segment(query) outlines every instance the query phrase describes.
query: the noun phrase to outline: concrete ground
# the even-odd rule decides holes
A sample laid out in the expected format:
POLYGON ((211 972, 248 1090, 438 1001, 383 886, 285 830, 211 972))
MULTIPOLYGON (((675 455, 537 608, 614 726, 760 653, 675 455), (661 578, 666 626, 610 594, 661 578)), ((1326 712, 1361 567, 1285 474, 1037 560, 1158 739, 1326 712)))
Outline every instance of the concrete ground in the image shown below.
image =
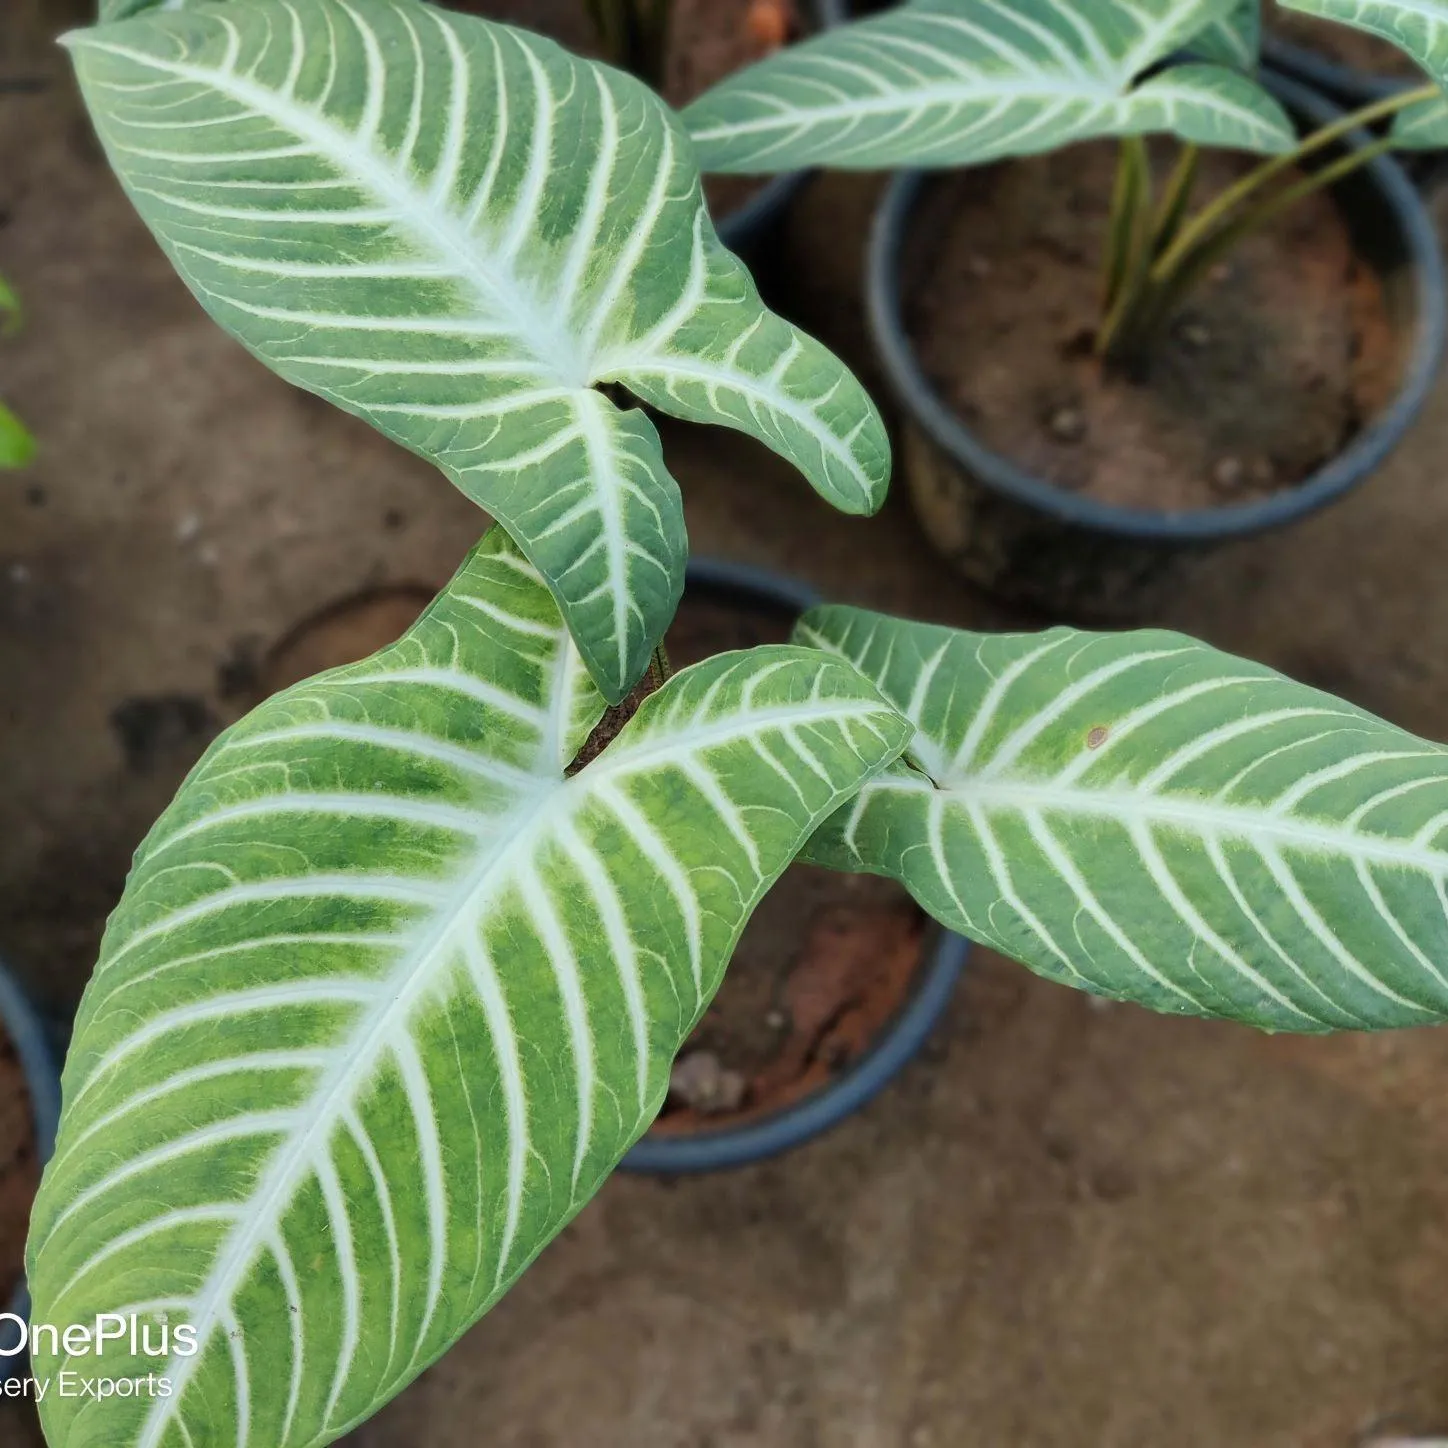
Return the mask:
MULTIPOLYGON (((1448 1032, 1301 1041, 1103 1007, 983 954, 928 1051, 882 1099, 829 1138, 776 1162, 726 1176, 668 1182, 617 1177, 502 1305, 354 1439, 366 1448, 933 1448, 1221 1448, 1347 1448, 1376 1427, 1441 1432, 1448 1415, 1448 1032)), ((47 82, 39 93, 0 95, 0 264, 31 307, 25 336, 0 345, 0 391, 40 432, 42 461, 0 490, 0 950, 54 1011, 75 999, 135 844, 204 743, 254 692, 257 660, 302 617, 361 590, 441 583, 479 530, 479 515, 442 479, 356 423, 278 382, 211 326, 174 278, 107 174, 61 70, 16 30, 0 33, 0 70, 47 82)), ((1340 692, 1413 730, 1448 740, 1448 479, 1448 377, 1409 441, 1361 494, 1289 535, 1261 539, 1215 560, 1160 619, 1340 692)), ((758 448, 715 432, 670 428, 665 443, 684 488, 694 550, 792 570, 841 599, 978 627, 1014 622, 966 590, 922 543, 902 492, 870 523, 839 517, 758 448)), ((775 270, 798 277, 793 305, 865 370, 854 278, 871 184, 830 177, 806 196, 775 270)), ((24 1443, 27 1429, 0 1410, 0 1444, 24 1443)))

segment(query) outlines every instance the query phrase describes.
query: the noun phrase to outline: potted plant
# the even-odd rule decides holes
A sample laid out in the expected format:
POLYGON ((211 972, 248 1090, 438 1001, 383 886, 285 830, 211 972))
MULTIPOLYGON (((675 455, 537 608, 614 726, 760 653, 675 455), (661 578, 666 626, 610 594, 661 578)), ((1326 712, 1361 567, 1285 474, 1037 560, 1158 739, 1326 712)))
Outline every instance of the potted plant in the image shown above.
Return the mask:
POLYGON ((37 1383, 89 1383, 40 1404, 49 1441, 72 1448, 324 1444, 368 1418, 496 1301, 646 1131, 668 1093, 672 1061, 713 997, 747 917, 793 859, 896 879, 942 925, 1002 949, 1047 976, 1105 996, 1279 1029, 1387 1028, 1446 1019, 1448 751, 1261 667, 1168 632, 977 635, 841 607, 810 608, 788 642, 730 650, 674 672, 659 646, 684 582, 683 512, 651 423, 631 401, 754 434, 794 463, 832 504, 863 513, 879 505, 890 464, 879 414, 834 357, 761 306, 745 269, 717 243, 681 123, 642 85, 510 29, 407 0, 202 0, 70 36, 83 91, 113 167, 197 298, 260 358, 425 456, 496 518, 450 582, 395 644, 280 692, 214 741, 141 846, 80 1011, 66 1065, 64 1118, 31 1220, 32 1363, 37 1383))
MULTIPOLYGON (((1130 616, 1150 607, 1182 562, 1221 542, 1298 519, 1361 482, 1406 432, 1430 384, 1444 341, 1444 292, 1437 240, 1422 204, 1386 152, 1437 143, 1445 126, 1437 85, 1424 85, 1343 116, 1297 84, 1219 64, 1170 60, 1185 49, 1246 59, 1252 37, 1231 4, 1170 0, 1143 8, 1105 0, 1069 10, 1043 2, 1006 12, 981 0, 919 0, 803 45, 728 80, 685 112, 704 165, 734 172, 803 164, 930 167, 895 177, 878 211, 869 265, 870 319, 883 361, 907 414, 904 466, 930 538, 976 582, 1064 616, 1130 616), (1166 127, 1177 140, 1149 148, 1142 133, 1166 127), (1361 128, 1393 118, 1391 135, 1371 140, 1361 128), (1266 153, 1249 166, 1228 152, 1266 153)), ((1314 11, 1357 15, 1410 41, 1404 7, 1313 0, 1314 11)), ((1431 70, 1440 57, 1421 43, 1415 57, 1431 70)))
MULTIPOLYGON (((719 990, 675 1058, 663 1107, 649 1130, 621 1162, 622 1169, 668 1175, 741 1166, 793 1148, 844 1119, 882 1089, 920 1049, 946 1007, 969 954, 966 939, 931 920, 898 883, 799 863, 790 866, 749 921, 719 990)), ((725 560, 690 558, 683 598, 666 636, 671 667, 686 667, 727 651, 788 642, 800 617, 821 601, 815 591, 792 579, 725 560)))
MULTIPOLYGON (((627 1170, 668 1175, 738 1166, 788 1150, 835 1124, 879 1091, 919 1049, 949 1001, 969 951, 966 940, 930 921, 900 885, 802 864, 791 865, 751 920, 735 949, 727 977, 678 1054, 660 1116, 620 1164, 627 1170)), ((797 580, 731 561, 690 557, 683 597, 665 635, 670 668, 681 668, 731 650, 788 642, 797 620, 820 598, 797 580)), ((247 704, 254 705, 327 669, 359 661, 394 640, 439 589, 412 583, 370 588, 333 601, 291 627, 258 658, 247 704)))

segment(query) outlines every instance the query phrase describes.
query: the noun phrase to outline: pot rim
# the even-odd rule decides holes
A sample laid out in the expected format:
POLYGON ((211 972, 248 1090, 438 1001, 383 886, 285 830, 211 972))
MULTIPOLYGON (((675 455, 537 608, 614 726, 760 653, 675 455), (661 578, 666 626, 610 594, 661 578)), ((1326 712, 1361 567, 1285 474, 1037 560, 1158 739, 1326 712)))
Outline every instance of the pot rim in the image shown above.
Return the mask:
POLYGON ((971 949, 969 941, 934 922, 926 929, 917 979, 907 1002, 860 1056, 829 1082, 799 1100, 746 1123, 677 1135, 642 1136, 621 1160, 620 1170, 663 1175, 706 1172, 738 1167, 761 1161, 800 1146, 843 1122, 880 1093, 921 1050, 950 1001, 971 949))
MULTIPOLYGON (((28 1090, 38 1163, 43 1168, 53 1153, 61 1106, 61 1082, 54 1055, 42 1020, 18 981, 0 958, 0 1025, 14 1046, 28 1090)), ((5 1310, 28 1319, 30 1302, 22 1266, 22 1275, 5 1310)), ((0 1363, 0 1380, 5 1380, 22 1370, 25 1356, 21 1354, 0 1363)))
POLYGON ((1390 96, 1416 83, 1408 78, 1379 76, 1331 58, 1303 44, 1264 32, 1261 42, 1261 55, 1267 66, 1330 97, 1365 105, 1390 96))
MULTIPOLYGON (((921 1049, 949 1002, 972 947, 968 940, 931 921, 923 938, 920 964, 907 1001, 867 1047, 844 1071, 801 1099, 745 1123, 685 1134, 641 1137, 622 1159, 620 1170, 663 1175, 706 1172, 742 1166, 793 1149, 840 1123, 879 1093, 921 1049)), ((821 600, 818 592, 805 582, 753 566, 713 559, 690 559, 686 584, 716 595, 761 603, 782 614, 798 614, 821 600)))
MULTIPOLYGON (((1369 182, 1402 240, 1415 292, 1411 344, 1396 393, 1386 407, 1339 453, 1301 483, 1259 500, 1179 513, 1115 505, 1067 492, 984 445, 941 397, 922 368, 904 326, 899 261, 912 216, 932 171, 911 170, 896 172, 885 189, 872 225, 867 260, 867 313, 871 334, 893 392, 913 421, 940 447, 983 485, 1066 524, 1119 537, 1198 544, 1247 536, 1309 515, 1366 479, 1397 445, 1420 410, 1435 379, 1448 331, 1448 294, 1434 226, 1418 194, 1397 161, 1379 156, 1357 173, 1369 182)), ((1260 78, 1283 103, 1318 126, 1343 115, 1341 109, 1313 90, 1288 77, 1264 69, 1260 78)), ((1344 139, 1355 150, 1372 139, 1359 129, 1344 139)))

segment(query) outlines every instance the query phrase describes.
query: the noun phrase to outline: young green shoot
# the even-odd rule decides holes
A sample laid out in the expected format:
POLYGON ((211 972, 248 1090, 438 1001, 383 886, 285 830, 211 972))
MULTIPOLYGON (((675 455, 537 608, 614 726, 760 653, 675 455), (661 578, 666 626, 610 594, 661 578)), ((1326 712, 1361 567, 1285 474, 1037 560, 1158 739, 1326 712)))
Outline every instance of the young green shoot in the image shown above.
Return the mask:
POLYGON ((1318 128, 1289 150, 1262 160, 1193 213, 1188 211, 1199 149, 1190 142, 1182 146, 1157 218, 1151 222, 1151 183, 1142 138, 1130 135, 1119 142, 1118 179, 1106 244, 1106 275, 1112 279, 1094 349, 1105 365, 1133 370, 1142 365, 1160 334, 1193 289, 1245 239, 1268 226, 1301 200, 1327 190, 1397 145, 1390 135, 1353 147, 1326 164, 1305 165, 1346 138, 1438 96, 1436 84, 1406 90, 1371 103, 1318 128), (1127 184, 1122 176, 1140 177, 1127 184))

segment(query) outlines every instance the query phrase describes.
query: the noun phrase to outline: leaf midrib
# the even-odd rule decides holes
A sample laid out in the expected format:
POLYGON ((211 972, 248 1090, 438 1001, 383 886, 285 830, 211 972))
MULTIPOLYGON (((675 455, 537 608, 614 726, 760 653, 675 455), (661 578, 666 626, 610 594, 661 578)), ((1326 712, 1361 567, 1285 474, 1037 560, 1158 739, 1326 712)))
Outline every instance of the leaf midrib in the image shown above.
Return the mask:
MULTIPOLYGON (((997 782, 974 780, 937 787, 947 798, 990 811, 1011 811, 1049 815, 1054 813, 1097 818, 1117 823, 1173 827, 1185 832, 1217 838, 1267 839, 1308 852, 1398 865, 1440 875, 1448 873, 1448 851, 1393 840, 1386 836, 1347 830, 1323 819, 1284 816, 1261 806, 1231 806, 1188 795, 1164 795, 1132 790, 1097 790, 1058 786, 1047 780, 1012 780, 997 782)), ((878 781, 874 787, 919 790, 918 784, 893 784, 889 779, 878 781)))
MULTIPOLYGON (((692 140, 700 142, 733 137, 880 114, 896 115, 905 105, 922 110, 932 106, 977 104, 986 105, 1013 99, 1085 101, 1095 105, 1108 106, 1129 98, 1131 94, 1103 82, 1089 85, 1080 83, 1043 85, 1038 81, 992 82, 988 75, 984 85, 971 78, 935 85, 903 89, 866 99, 846 100, 832 106, 812 106, 799 110, 774 110, 770 115, 750 120, 717 123, 711 127, 689 127, 692 140)), ((740 90, 732 92, 733 100, 762 99, 777 103, 777 97, 740 90)))
POLYGON ((375 1073, 386 1033, 407 1020, 417 1000, 432 983, 440 963, 452 959, 445 949, 455 930, 475 910, 470 908, 492 872, 549 815, 545 795, 563 793, 558 780, 541 780, 537 790, 520 794, 509 813, 515 823, 510 830, 506 824, 437 910, 424 937, 406 950, 378 993, 378 1001, 344 1042, 334 1047, 337 1062, 301 1109, 312 1113, 307 1125, 284 1142, 244 1205, 242 1226, 222 1248, 202 1288, 192 1300, 190 1321, 197 1334, 198 1352, 191 1358, 172 1357, 167 1367, 173 1383, 172 1397, 157 1400, 137 1440, 136 1448, 157 1448, 175 1406, 183 1400, 187 1383, 204 1356, 204 1349, 264 1241, 307 1173, 318 1142, 329 1140, 360 1086, 375 1073))
MULTIPOLYGON (((571 779, 540 776, 537 789, 520 795, 486 851, 438 907, 426 935, 406 950, 379 993, 379 1002, 341 1045, 336 1046, 337 1066, 311 1095, 304 1110, 316 1110, 305 1128, 286 1141, 265 1171, 263 1181, 243 1205, 242 1226, 225 1245, 192 1306, 190 1319, 202 1349, 208 1342, 281 1210, 291 1201, 319 1142, 328 1140, 360 1087, 375 1071, 385 1033, 408 1019, 416 1002, 432 984, 440 964, 451 959, 446 946, 462 923, 477 916, 476 901, 497 868, 510 869, 515 859, 528 857, 530 839, 553 828, 559 818, 572 812, 602 780, 666 762, 677 752, 692 754, 779 724, 806 724, 862 714, 859 702, 815 706, 781 706, 733 714, 724 720, 660 741, 651 738, 630 749, 609 748, 571 779)), ((204 1356, 200 1350, 193 1358, 172 1359, 167 1368, 173 1383, 173 1396, 156 1402, 141 1431, 135 1448, 158 1448, 172 1409, 182 1401, 189 1378, 204 1356)))

